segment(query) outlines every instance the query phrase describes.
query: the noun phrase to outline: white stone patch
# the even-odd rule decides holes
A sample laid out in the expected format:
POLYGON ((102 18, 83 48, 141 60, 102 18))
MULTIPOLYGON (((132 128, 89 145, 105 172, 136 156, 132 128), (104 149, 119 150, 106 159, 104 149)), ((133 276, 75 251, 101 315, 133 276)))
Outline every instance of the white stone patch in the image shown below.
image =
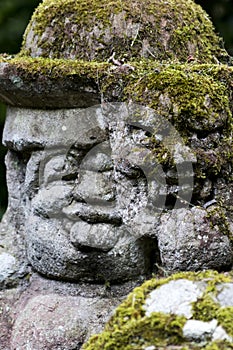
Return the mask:
POLYGON ((5 279, 15 272, 16 270, 16 260, 11 254, 4 252, 0 254, 0 281, 5 279))
POLYGON ((179 279, 181 280, 172 281, 159 287, 151 292, 145 302, 144 308, 146 311, 146 316, 149 317, 152 312, 161 312, 170 314, 183 315, 188 318, 192 318, 192 303, 196 301, 201 296, 205 289, 205 285, 198 284, 188 280, 184 279, 179 279))
POLYGON ((233 306, 233 283, 223 283, 218 287, 219 293, 217 297, 217 301, 219 302, 222 307, 233 306))
POLYGON ((198 320, 188 320, 185 324, 183 328, 183 335, 186 339, 190 341, 195 341, 197 342, 206 341, 227 340, 231 342, 233 341, 232 337, 230 337, 222 327, 217 325, 218 323, 216 319, 214 319, 209 322, 205 322, 198 320))
POLYGON ((205 322, 197 320, 188 320, 185 324, 183 328, 183 336, 190 341, 198 341, 198 342, 212 339, 212 336, 217 327, 217 320, 213 319, 215 320, 213 320, 209 322, 205 322))
POLYGON ((231 342, 233 342, 233 338, 229 336, 226 332, 222 327, 223 326, 218 326, 215 330, 212 337, 212 341, 219 340, 227 340, 231 342))
POLYGON ((142 350, 155 350, 156 349, 154 345, 150 346, 148 346, 142 350))

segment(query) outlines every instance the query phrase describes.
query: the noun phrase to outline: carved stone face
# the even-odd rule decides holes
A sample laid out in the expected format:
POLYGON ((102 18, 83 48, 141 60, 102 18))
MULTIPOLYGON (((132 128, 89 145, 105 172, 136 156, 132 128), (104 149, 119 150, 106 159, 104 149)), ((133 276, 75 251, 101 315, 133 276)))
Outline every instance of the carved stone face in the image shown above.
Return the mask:
POLYGON ((192 205, 193 171, 192 164, 196 161, 195 156, 183 142, 172 125, 148 108, 119 103, 95 106, 85 109, 41 110, 9 108, 3 137, 5 145, 11 150, 8 157, 8 177, 10 222, 14 222, 17 235, 24 238, 28 259, 35 270, 48 277, 74 281, 113 281, 118 282, 149 275, 160 262, 167 271, 181 270, 194 270, 204 268, 227 269, 232 264, 232 246, 228 237, 231 233, 225 217, 217 208, 203 208, 192 205), (206 253, 209 248, 210 252, 207 258, 206 253), (220 233, 219 227, 224 228, 220 233))
MULTIPOLYGON (((151 151, 151 139, 148 131, 130 124, 122 116, 126 111, 119 110, 103 112, 100 106, 82 110, 78 109, 72 110, 46 111, 12 109, 9 114, 5 129, 5 142, 12 145, 19 153, 27 157, 24 182, 25 224, 26 242, 28 259, 37 271, 49 277, 70 280, 83 280, 87 281, 110 280, 117 281, 151 273, 158 257, 155 233, 159 211, 153 209, 153 200, 158 197, 158 193, 161 189, 155 181, 148 182, 150 167, 146 167, 147 159, 153 163, 153 157, 151 151)), ((163 194, 159 197, 163 202, 163 194)), ((161 169, 157 165, 158 173, 161 169)))

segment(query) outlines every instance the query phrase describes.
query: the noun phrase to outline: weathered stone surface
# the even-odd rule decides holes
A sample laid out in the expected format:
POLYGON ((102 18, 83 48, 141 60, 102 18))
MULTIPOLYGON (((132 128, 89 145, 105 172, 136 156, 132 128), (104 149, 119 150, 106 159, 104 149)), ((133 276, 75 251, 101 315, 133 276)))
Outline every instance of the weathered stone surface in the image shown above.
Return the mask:
POLYGON ((11 349, 24 350, 28 349, 39 350, 63 350, 80 349, 82 344, 92 333, 101 330, 101 324, 107 321, 108 316, 114 305, 114 300, 91 298, 68 296, 62 296, 55 294, 49 294, 45 295, 38 295, 30 299, 18 315, 13 327, 11 341, 11 349))
POLYGON ((15 307, 20 297, 20 290, 15 288, 10 289, 0 290, 0 341, 1 349, 8 350, 13 350, 11 349, 10 348, 10 342, 12 327, 13 324, 15 319, 15 311, 16 313, 15 307))
MULTIPOLYGON (((38 73, 32 68, 33 79, 29 78, 27 68, 20 67, 12 62, 3 62, 0 55, 0 98, 5 104, 14 106, 46 109, 47 108, 70 108, 68 107, 86 108, 99 103, 101 99, 101 97, 97 83, 93 77, 88 79, 88 74, 80 73, 78 67, 76 75, 68 74, 61 74, 55 79, 51 76, 44 74, 40 68, 38 69, 38 73)), ((56 62, 54 62, 55 66, 56 68, 56 62)))
POLYGON ((0 285, 10 277, 17 269, 17 264, 16 260, 11 254, 3 252, 3 253, 0 254, 0 285))
MULTIPOLYGON (((136 68, 131 65, 131 61, 143 58, 151 62, 176 62, 187 63, 190 58, 192 62, 208 63, 229 62, 230 57, 222 46, 221 39, 216 35, 213 26, 206 13, 197 5, 190 0, 168 1, 162 1, 157 0, 141 2, 137 0, 130 2, 118 0, 110 4, 107 0, 94 2, 78 1, 49 0, 42 3, 36 10, 25 33, 21 53, 15 58, 4 54, 0 59, 0 98, 9 105, 34 108, 62 108, 87 107, 100 103, 103 93, 101 86, 106 77, 110 75, 115 71, 116 77, 116 82, 121 81, 118 76, 130 74, 136 68)), ((172 103, 170 97, 165 93, 160 96, 161 104, 166 108, 172 103)), ((112 96, 112 102, 119 94, 119 88, 116 83, 112 96)), ((204 102, 205 109, 211 106, 211 98, 207 95, 204 102)))
POLYGON ((92 109, 72 109, 42 110, 18 108, 9 108, 7 112, 7 122, 4 129, 3 142, 7 147, 16 151, 22 151, 25 149, 42 149, 46 147, 48 150, 54 147, 61 148, 59 152, 63 151, 64 155, 68 152, 69 148, 74 145, 81 148, 90 148, 106 140, 106 136, 105 126, 101 112, 101 108, 96 106, 92 109))
MULTIPOLYGON (((127 125, 127 115, 123 115, 124 106, 116 105, 116 110, 112 115, 102 113, 101 105, 85 110, 76 109, 55 111, 55 114, 34 109, 34 115, 30 115, 29 110, 11 109, 4 133, 4 143, 14 152, 20 152, 27 159, 22 163, 24 178, 21 199, 24 204, 24 217, 21 222, 25 227, 28 259, 35 269, 45 275, 68 280, 120 281, 151 273, 156 268, 154 263, 158 256, 157 244, 154 230, 153 209, 141 220, 141 212, 146 213, 147 199, 146 177, 136 164, 138 159, 143 166, 143 154, 134 151, 136 132, 130 130, 127 125), (17 124, 17 133, 13 132, 17 124), (125 160, 121 160, 123 155, 125 160)), ((146 139, 147 135, 142 134, 140 140, 146 139)), ((156 196, 157 187, 151 193, 156 196)))
MULTIPOLYGON (((15 57, 0 55, 0 98, 9 105, 8 112, 3 138, 9 150, 7 158, 9 201, 8 210, 1 226, 0 259, 2 276, 0 298, 0 338, 5 350, 79 349, 90 333, 99 331, 113 308, 133 287, 122 283, 126 280, 138 282, 158 271, 166 274, 176 270, 195 270, 211 268, 219 270, 230 270, 232 266, 233 201, 232 196, 232 68, 218 63, 231 61, 214 32, 212 24, 200 7, 188 0, 129 2, 122 0, 111 3, 105 1, 44 0, 35 12, 26 32, 21 53, 15 57)), ((232 278, 208 272, 198 275, 170 277, 166 280, 153 280, 133 292, 115 314, 103 334, 90 340, 91 349, 102 350, 115 344, 119 350, 148 349, 170 349, 193 348, 188 339, 194 340, 194 349, 206 348, 206 339, 219 341, 221 350, 232 340, 232 278), (151 311, 145 312, 146 304, 151 311)))
POLYGON ((164 267, 167 271, 184 270, 193 270, 213 268, 223 270, 232 265, 232 247, 230 239, 231 235, 226 222, 224 228, 224 217, 221 225, 217 220, 218 207, 213 213, 216 217, 215 225, 211 225, 211 217, 210 212, 202 208, 194 208, 190 209, 183 208, 174 210, 161 216, 161 223, 158 227, 158 232, 157 234, 161 260, 164 267))
POLYGON ((14 190, 15 183, 9 178, 11 193, 18 193, 18 204, 22 209, 21 218, 14 218, 24 233, 27 244, 27 257, 34 268, 43 274, 51 277, 76 280, 109 280, 118 281, 149 274, 156 270, 158 265, 169 271, 214 268, 219 270, 230 268, 232 263, 231 231, 225 211, 210 204, 210 208, 187 208, 192 196, 193 186, 192 164, 196 155, 186 146, 173 126, 151 109, 122 103, 101 105, 87 109, 79 109, 48 111, 13 108, 9 108, 3 139, 12 154, 8 169, 11 169, 16 158, 20 169, 20 189, 14 190), (167 147, 173 159, 178 162, 176 172, 172 164, 164 166, 163 161, 167 155, 167 147), (164 154, 156 153, 153 137, 160 138, 161 148, 165 145, 164 154), (158 133, 170 129, 172 136, 172 143, 158 133))
POLYGON ((142 349, 201 349, 214 349, 218 350, 231 348, 233 345, 233 332, 232 328, 233 306, 232 299, 230 294, 226 295, 224 299, 228 307, 215 301, 222 289, 228 288, 233 286, 233 280, 232 275, 222 274, 208 270, 210 271, 195 273, 179 273, 164 279, 154 279, 146 281, 142 286, 136 288, 130 293, 125 301, 115 310, 113 315, 107 324, 104 331, 98 335, 92 336, 89 341, 81 348, 87 350, 102 350, 107 349, 110 343, 112 348, 131 350, 142 349))
POLYGON ((217 296, 217 300, 221 305, 222 306, 226 307, 228 306, 232 306, 233 304, 233 285, 230 283, 223 283, 218 289, 219 292, 217 296))
POLYGON ((84 340, 94 333, 99 332, 103 329, 104 324, 108 319, 112 313, 113 309, 119 304, 122 299, 136 284, 129 282, 125 284, 106 286, 103 284, 77 284, 45 279, 34 273, 30 273, 25 281, 14 289, 7 289, 0 291, 0 339, 1 349, 8 350, 24 350, 33 349, 44 350, 51 349, 79 349, 84 340))

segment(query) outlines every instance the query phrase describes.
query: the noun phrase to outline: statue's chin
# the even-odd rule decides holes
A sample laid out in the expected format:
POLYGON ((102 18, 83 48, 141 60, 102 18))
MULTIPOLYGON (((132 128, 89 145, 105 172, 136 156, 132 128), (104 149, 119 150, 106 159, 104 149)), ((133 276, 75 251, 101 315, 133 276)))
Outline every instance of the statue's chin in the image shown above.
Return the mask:
POLYGON ((39 217, 35 215, 31 215, 26 223, 27 233, 27 252, 28 258, 31 264, 36 271, 50 278, 74 281, 86 281, 90 282, 107 281, 122 281, 136 278, 142 275, 148 275, 151 271, 151 256, 153 253, 153 245, 150 241, 135 238, 127 232, 123 226, 115 227, 110 224, 99 223, 94 225, 81 221, 74 223, 69 232, 64 229, 60 219, 47 219, 39 217), (86 236, 86 244, 83 243, 86 236), (79 240, 78 231, 81 237, 79 240))

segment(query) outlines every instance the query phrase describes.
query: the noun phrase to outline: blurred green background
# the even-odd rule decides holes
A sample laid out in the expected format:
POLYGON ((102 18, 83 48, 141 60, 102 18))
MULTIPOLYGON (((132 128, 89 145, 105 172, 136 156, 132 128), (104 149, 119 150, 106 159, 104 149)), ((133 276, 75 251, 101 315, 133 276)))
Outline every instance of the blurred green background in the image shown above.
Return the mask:
MULTIPOLYGON (((23 33, 30 18, 35 8, 42 0, 0 0, 0 52, 3 53, 5 52, 11 54, 17 53, 20 49, 23 33)), ((195 0, 199 4, 205 9, 212 19, 217 32, 223 37, 227 51, 233 56, 233 9, 232 0, 195 0)), ((5 171, 4 160, 6 149, 2 146, 0 146, 0 218, 1 218, 7 205, 7 194, 5 176, 5 171)), ((5 116, 5 106, 0 103, 0 135, 1 137, 5 116)))

